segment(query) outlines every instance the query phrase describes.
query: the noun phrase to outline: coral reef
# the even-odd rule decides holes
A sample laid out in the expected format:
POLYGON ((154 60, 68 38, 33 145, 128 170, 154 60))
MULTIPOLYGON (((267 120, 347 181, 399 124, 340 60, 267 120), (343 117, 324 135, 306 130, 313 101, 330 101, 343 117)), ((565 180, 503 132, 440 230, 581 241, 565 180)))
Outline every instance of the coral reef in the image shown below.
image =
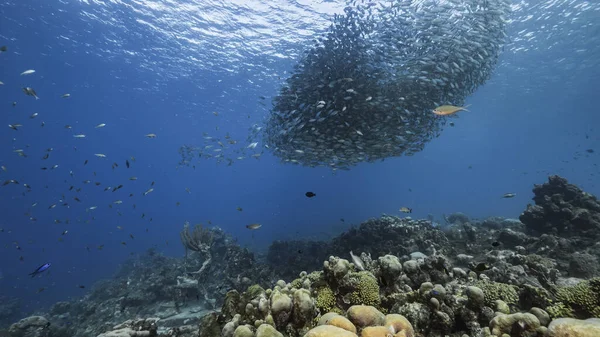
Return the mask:
POLYGON ((559 234, 564 237, 577 236, 588 237, 592 239, 600 237, 600 203, 593 195, 584 192, 576 186, 568 183, 564 178, 555 175, 549 177, 548 182, 541 185, 537 185, 533 188, 535 205, 528 205, 527 209, 521 214, 520 219, 529 231, 539 234, 559 234))
MULTIPOLYGON (((0 331, 0 336, 88 337, 153 336, 198 337, 283 337, 374 336, 415 337, 419 336, 488 337, 597 336, 600 316, 600 244, 593 243, 590 238, 597 234, 592 224, 597 213, 597 200, 555 175, 546 184, 534 187, 536 205, 528 207, 519 220, 494 217, 480 220, 456 213, 446 218, 447 226, 440 226, 430 220, 416 220, 385 215, 365 222, 328 242, 294 241, 272 243, 264 261, 238 245, 220 229, 184 226, 181 236, 186 252, 185 259, 165 257, 152 250, 123 264, 113 279, 97 283, 88 294, 77 300, 57 303, 47 312, 39 312, 12 325, 7 332, 0 331), (583 225, 575 218, 563 215, 588 213, 590 221, 583 225), (577 233, 562 233, 564 225, 577 233)), ((14 304, 9 305, 7 313, 15 312, 14 304)))

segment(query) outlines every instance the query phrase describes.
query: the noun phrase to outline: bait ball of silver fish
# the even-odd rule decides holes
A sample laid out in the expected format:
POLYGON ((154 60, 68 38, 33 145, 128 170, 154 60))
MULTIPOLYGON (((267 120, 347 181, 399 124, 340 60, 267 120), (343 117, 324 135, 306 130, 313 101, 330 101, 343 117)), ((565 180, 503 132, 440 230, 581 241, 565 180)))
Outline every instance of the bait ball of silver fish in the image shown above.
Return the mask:
POLYGON ((285 85, 274 99, 263 136, 265 144, 283 161, 308 166, 326 166, 335 170, 346 169, 359 163, 412 154, 421 151, 427 142, 440 134, 447 119, 431 113, 435 107, 444 104, 459 105, 490 77, 505 39, 506 18, 510 11, 510 3, 504 0, 425 0, 421 1, 399 1, 383 4, 346 7, 344 15, 336 15, 327 33, 304 55, 285 85))

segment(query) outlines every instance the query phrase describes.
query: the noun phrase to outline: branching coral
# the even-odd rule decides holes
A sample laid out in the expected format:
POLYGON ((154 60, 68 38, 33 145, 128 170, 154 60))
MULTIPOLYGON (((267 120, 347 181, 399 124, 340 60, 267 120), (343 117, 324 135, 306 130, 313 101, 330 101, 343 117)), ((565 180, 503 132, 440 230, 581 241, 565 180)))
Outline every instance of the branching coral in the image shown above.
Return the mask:
POLYGON ((332 310, 336 304, 336 300, 334 292, 327 286, 324 286, 316 289, 316 294, 315 298, 316 306, 322 314, 332 311, 332 310))
POLYGON ((572 287, 559 288, 556 295, 557 303, 554 305, 547 308, 547 311, 554 317, 573 317, 583 319, 585 318, 596 317, 600 318, 600 278, 594 278, 594 279, 583 281, 572 287))
POLYGON ((511 285, 502 283, 485 281, 480 281, 475 284, 475 286, 481 288, 484 293, 484 303, 488 306, 493 307, 496 300, 502 300, 508 304, 513 305, 517 304, 519 297, 516 287, 511 285))
POLYGON ((355 279, 356 283, 355 290, 349 294, 349 297, 348 297, 350 304, 356 305, 359 304, 363 305, 376 306, 376 307, 380 305, 379 286, 376 278, 369 272, 363 271, 364 272, 359 272, 353 275, 355 279))

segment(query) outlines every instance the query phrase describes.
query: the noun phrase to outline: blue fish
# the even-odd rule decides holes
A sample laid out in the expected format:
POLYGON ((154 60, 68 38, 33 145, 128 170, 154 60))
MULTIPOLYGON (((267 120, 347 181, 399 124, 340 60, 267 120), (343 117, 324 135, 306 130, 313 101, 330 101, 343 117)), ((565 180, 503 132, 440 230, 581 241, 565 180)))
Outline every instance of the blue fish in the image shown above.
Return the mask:
POLYGON ((31 274, 32 278, 43 272, 47 270, 52 265, 49 263, 45 263, 39 267, 33 272, 29 274, 30 276, 31 274))

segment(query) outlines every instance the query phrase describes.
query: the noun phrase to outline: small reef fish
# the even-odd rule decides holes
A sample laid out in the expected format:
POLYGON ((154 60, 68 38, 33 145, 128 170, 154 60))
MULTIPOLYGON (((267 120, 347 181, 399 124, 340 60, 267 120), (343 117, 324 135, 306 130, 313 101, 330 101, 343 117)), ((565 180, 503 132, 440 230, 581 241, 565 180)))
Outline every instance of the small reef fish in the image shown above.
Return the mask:
POLYGON ((95 128, 101 128, 106 126, 106 124, 105 123, 101 123, 97 125, 96 124, 95 128))
POLYGON ((38 113, 33 113, 32 116, 31 114, 29 118, 32 119, 38 116, 38 113))
POLYGON ((45 271, 50 268, 51 264, 49 263, 45 263, 39 267, 33 272, 29 274, 32 278, 45 271))
POLYGON ((157 137, 156 134, 152 133, 148 133, 150 134, 146 134, 145 137, 150 138, 155 138, 157 137))
POLYGON ((471 105, 467 105, 463 107, 459 107, 450 105, 443 105, 434 109, 433 112, 434 114, 442 116, 452 115, 460 111, 468 111, 470 110, 465 109, 471 105))
POLYGON ((95 156, 100 158, 104 158, 107 156, 105 154, 97 153, 99 154, 94 154, 95 156))
POLYGON ((30 87, 25 87, 21 89, 23 90, 23 91, 26 95, 35 97, 36 100, 39 99, 39 98, 36 93, 34 89, 30 87))
POLYGON ((512 198, 516 196, 516 193, 507 193, 503 195, 502 198, 512 198))
POLYGON ((22 126, 21 124, 9 124, 8 127, 16 131, 18 131, 18 128, 22 126))
POLYGON ((362 261, 358 256, 354 255, 352 251, 350 251, 350 254, 353 262, 357 269, 364 271, 365 269, 362 261))
POLYGON ((401 207, 399 210, 400 212, 407 213, 412 213, 412 208, 405 207, 401 207))
POLYGON ((488 264, 482 262, 475 265, 474 264, 469 268, 478 274, 482 273, 482 272, 490 269, 492 267, 488 264))
POLYGON ((258 142, 254 142, 250 144, 249 144, 247 148, 252 149, 256 148, 256 147, 258 144, 258 142))
POLYGON ((0 48, 0 52, 6 52, 8 49, 8 47, 6 46, 1 46, 0 48))
POLYGON ((256 230, 263 226, 262 225, 257 223, 253 223, 253 224, 246 225, 246 229, 247 228, 251 230, 256 230))
POLYGON ((306 192, 305 195, 306 197, 311 198, 316 196, 316 194, 312 192, 308 191, 310 192, 306 192))
POLYGON ((65 94, 64 94, 60 97, 65 98, 69 98, 71 95, 67 93, 65 94))
POLYGON ((35 70, 31 69, 27 70, 26 70, 20 74, 21 76, 24 75, 29 75, 35 73, 35 70))
POLYGON ((155 189, 151 188, 149 189, 142 194, 145 196, 150 193, 154 191, 154 190, 155 189))
POLYGON ((84 138, 87 136, 84 134, 77 134, 72 136, 75 138, 84 138))

